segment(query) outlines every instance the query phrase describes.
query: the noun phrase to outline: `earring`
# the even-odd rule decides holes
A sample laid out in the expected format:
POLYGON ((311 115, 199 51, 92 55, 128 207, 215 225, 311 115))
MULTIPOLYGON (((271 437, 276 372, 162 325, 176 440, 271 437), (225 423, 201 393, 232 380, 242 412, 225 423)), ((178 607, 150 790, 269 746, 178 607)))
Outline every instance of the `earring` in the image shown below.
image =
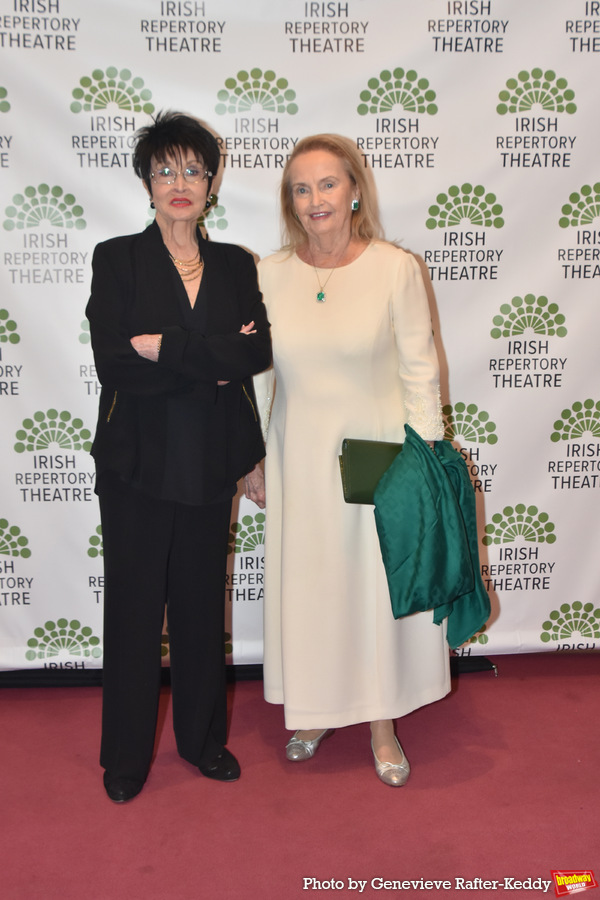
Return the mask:
POLYGON ((151 209, 155 209, 155 205, 153 201, 150 202, 150 207, 151 209))
POLYGON ((351 205, 351 210, 356 212, 359 208, 359 200, 355 198, 355 199, 352 200, 351 205))

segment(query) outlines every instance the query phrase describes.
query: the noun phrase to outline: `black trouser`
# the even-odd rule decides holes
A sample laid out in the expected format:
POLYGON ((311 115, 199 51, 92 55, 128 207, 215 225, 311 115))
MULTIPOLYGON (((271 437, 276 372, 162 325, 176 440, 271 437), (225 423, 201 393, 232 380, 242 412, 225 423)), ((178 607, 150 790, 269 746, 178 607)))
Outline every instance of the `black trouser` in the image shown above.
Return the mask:
POLYGON ((113 475, 104 475, 98 483, 104 550, 104 651, 101 765, 114 776, 145 779, 152 760, 160 690, 161 640, 166 602, 170 644, 173 723, 179 755, 195 765, 212 760, 226 743, 226 699, 224 633, 225 579, 231 501, 203 506, 193 506, 158 500, 126 485, 113 475))

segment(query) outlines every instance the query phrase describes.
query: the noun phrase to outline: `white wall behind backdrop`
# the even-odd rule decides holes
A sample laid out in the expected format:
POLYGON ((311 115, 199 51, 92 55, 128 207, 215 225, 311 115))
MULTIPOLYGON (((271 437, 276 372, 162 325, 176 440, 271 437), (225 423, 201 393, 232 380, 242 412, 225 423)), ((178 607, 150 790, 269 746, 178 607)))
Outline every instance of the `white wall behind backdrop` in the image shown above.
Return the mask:
MULTIPOLYGON (((173 2, 166 0, 0 0, 0 280, 0 669, 101 667, 102 546, 89 445, 95 425, 98 388, 84 315, 93 247, 99 240, 143 229, 152 215, 129 160, 133 133, 157 110, 175 108, 202 117, 222 140, 225 170, 206 227, 211 239, 240 243, 262 257, 280 245, 276 193, 286 155, 301 136, 331 130, 354 138, 373 170, 387 235, 418 255, 431 280, 432 311, 442 363, 447 434, 467 457, 477 498, 483 574, 494 608, 488 627, 459 653, 471 654, 592 649, 600 646, 599 541, 600 380, 597 349, 600 295, 600 206, 599 117, 600 3, 589 0, 491 0, 484 2, 377 0, 317 3, 300 0, 173 2)), ((262 657, 262 546, 265 516, 241 497, 232 522, 227 601, 231 625, 226 639, 232 663, 258 663, 262 657)), ((307 501, 306 516, 319 515, 318 504, 307 501)))

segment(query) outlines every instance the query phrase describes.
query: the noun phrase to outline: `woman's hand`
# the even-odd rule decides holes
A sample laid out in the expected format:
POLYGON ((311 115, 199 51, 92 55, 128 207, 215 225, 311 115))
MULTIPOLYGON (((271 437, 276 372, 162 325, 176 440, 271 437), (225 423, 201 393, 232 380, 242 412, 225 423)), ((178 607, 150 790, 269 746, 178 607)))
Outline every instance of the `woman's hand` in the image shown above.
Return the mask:
POLYGON ((134 336, 129 340, 134 350, 141 356, 155 363, 158 359, 162 334, 145 334, 134 336))
POLYGON ((244 481, 246 497, 255 503, 259 508, 264 509, 266 504, 265 485, 264 471, 261 463, 258 463, 252 471, 246 475, 244 481))

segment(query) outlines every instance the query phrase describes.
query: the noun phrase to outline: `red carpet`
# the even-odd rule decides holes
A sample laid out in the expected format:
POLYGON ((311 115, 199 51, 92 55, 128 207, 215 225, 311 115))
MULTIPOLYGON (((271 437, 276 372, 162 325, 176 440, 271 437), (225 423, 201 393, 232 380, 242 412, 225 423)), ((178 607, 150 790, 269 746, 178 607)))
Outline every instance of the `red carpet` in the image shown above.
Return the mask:
MULTIPOLYGON (((600 880, 600 825, 598 680, 599 656, 546 654, 494 657, 500 677, 488 671, 459 675, 451 696, 400 721, 398 733, 413 767, 408 786, 395 790, 380 783, 373 772, 367 725, 337 731, 308 763, 292 764, 285 760, 281 709, 263 703, 261 682, 241 682, 231 688, 231 748, 243 764, 242 780, 230 785, 210 782, 176 756, 166 688, 163 697, 164 722, 153 769, 143 793, 128 805, 116 806, 105 796, 98 763, 100 688, 0 688, 0 785, 2 808, 1 900, 205 900, 239 900, 360 896, 357 882, 366 881, 361 897, 554 897, 554 885, 546 892, 505 887, 504 878, 550 880, 550 869, 591 869, 600 880), (451 881, 451 890, 398 887, 398 883, 419 879, 451 881), (500 881, 496 889, 482 888, 475 878, 500 881), (304 890, 304 878, 318 880, 304 890)), ((600 900, 600 888, 584 894, 600 900)))

